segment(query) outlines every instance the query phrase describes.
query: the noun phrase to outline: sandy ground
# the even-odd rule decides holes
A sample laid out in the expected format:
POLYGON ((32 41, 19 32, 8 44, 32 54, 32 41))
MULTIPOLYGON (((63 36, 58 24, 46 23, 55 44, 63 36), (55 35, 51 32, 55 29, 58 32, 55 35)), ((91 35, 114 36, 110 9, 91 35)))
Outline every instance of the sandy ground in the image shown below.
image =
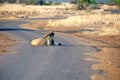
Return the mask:
POLYGON ((31 29, 38 30, 39 29, 43 29, 46 24, 47 26, 48 21, 46 20, 31 20, 29 24, 25 24, 21 25, 21 27, 31 29))
MULTIPOLYGON (((105 71, 108 75, 107 77, 109 77, 109 80, 120 80, 120 63, 119 65, 120 61, 120 35, 118 36, 99 36, 95 37, 97 36, 84 35, 79 33, 75 34, 81 38, 81 39, 86 40, 86 44, 93 46, 96 46, 94 47, 98 48, 98 52, 91 56, 94 56, 94 59, 91 59, 99 62, 99 64, 96 64, 92 66, 92 69, 97 70, 101 70, 105 71)), ((93 75, 92 78, 95 78, 96 76, 97 75, 93 75)), ((94 79, 97 80, 99 79, 94 79)))
POLYGON ((6 54, 6 52, 10 52, 10 50, 8 48, 11 46, 13 46, 17 44, 16 41, 16 40, 11 39, 9 35, 5 33, 1 32, 0 33, 0 56, 4 54, 6 54))

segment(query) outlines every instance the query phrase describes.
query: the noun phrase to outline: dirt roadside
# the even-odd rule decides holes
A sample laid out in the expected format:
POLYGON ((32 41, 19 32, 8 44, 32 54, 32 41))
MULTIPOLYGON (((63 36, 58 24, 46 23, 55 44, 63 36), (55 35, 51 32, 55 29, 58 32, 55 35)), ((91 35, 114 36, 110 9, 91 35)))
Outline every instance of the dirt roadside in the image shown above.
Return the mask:
MULTIPOLYGON (((120 79, 119 75, 120 77, 120 63, 119 65, 120 61, 120 35, 116 36, 95 36, 85 35, 78 33, 75 35, 77 36, 81 39, 86 41, 86 45, 87 44, 91 46, 94 46, 98 49, 100 50, 92 55, 94 58, 93 60, 100 62, 98 63, 100 64, 96 64, 92 66, 92 69, 95 70, 101 70, 105 71, 108 75, 107 76, 107 80, 118 80, 120 79)), ((93 75, 91 78, 94 80, 98 80, 98 75, 93 75)), ((106 80, 105 78, 103 79, 99 79, 102 80, 106 80)), ((105 76, 104 74, 103 76, 105 76)))
POLYGON ((10 52, 10 50, 8 48, 11 46, 13 46, 17 44, 16 40, 14 40, 10 37, 11 36, 6 33, 0 32, 0 56, 10 52))

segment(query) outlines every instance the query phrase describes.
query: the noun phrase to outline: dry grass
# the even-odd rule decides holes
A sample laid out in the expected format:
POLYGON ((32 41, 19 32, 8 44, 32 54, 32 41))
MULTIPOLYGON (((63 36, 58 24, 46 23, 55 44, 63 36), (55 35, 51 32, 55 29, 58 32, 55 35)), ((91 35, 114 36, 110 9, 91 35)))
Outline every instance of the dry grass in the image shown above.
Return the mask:
POLYGON ((29 18, 34 17, 49 17, 62 16, 66 16, 64 15, 62 14, 64 13, 69 13, 69 11, 71 7, 71 5, 67 5, 53 6, 45 6, 33 5, 35 6, 31 5, 17 4, 2 4, 4 5, 0 5, 0 18, 26 18, 31 17, 29 18))
POLYGON ((31 5, 17 4, 4 4, 0 6, 0 11, 32 11, 36 10, 37 11, 41 11, 41 12, 46 10, 47 11, 53 10, 60 9, 70 8, 72 6, 66 6, 62 5, 58 6, 43 6, 35 5, 31 5))
POLYGON ((120 14, 105 14, 107 15, 100 14, 96 14, 92 15, 94 14, 91 14, 87 15, 75 16, 69 17, 66 19, 54 21, 49 21, 48 25, 47 25, 49 29, 53 28, 54 29, 66 29, 64 28, 70 29, 68 28, 77 29, 88 29, 95 30, 99 30, 101 34, 99 35, 110 35, 108 34, 113 35, 119 35, 120 33, 120 14))

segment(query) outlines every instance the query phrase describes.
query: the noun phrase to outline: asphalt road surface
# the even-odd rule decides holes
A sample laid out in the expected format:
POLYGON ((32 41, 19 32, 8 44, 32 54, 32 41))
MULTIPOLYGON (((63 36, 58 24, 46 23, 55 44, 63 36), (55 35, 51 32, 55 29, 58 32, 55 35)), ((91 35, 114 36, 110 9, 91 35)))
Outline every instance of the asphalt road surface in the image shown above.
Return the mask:
POLYGON ((62 46, 46 46, 34 47, 30 45, 31 40, 35 38, 42 37, 45 32, 46 31, 40 30, 33 30, 20 28, 20 24, 27 22, 25 21, 7 21, 5 22, 0 22, 0 32, 2 32, 9 33, 13 39, 14 39, 18 40, 18 44, 15 46, 14 46, 10 48, 14 51, 10 53, 0 56, 0 80, 91 80, 90 77, 92 75, 96 73, 100 73, 101 72, 96 72, 91 69, 91 65, 97 62, 92 61, 88 61, 84 59, 92 57, 88 54, 90 54, 96 51, 96 50, 94 47, 86 45, 82 45, 83 41, 80 40, 75 38, 68 35, 56 34, 55 37, 55 42, 58 43, 58 42, 62 43, 62 46))

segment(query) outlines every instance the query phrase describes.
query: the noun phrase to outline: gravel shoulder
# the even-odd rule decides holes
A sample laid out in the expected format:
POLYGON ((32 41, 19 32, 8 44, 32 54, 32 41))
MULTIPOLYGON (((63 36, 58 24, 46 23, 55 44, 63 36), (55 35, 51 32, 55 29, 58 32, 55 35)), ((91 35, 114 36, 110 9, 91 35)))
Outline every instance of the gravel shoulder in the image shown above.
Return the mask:
POLYGON ((0 32, 0 56, 10 51, 8 48, 17 44, 16 40, 14 40, 10 37, 11 36, 6 33, 0 32))
MULTIPOLYGON (((120 35, 116 36, 94 36, 79 34, 75 34, 78 36, 82 39, 86 41, 86 44, 94 46, 99 49, 97 53, 94 53, 94 59, 91 59, 99 62, 99 64, 96 64, 92 66, 92 69, 97 70, 102 70, 106 72, 108 74, 107 77, 109 77, 110 80, 119 80, 120 70, 120 63, 119 65, 120 61, 120 41, 119 43, 120 39, 120 35)), ((93 75, 92 78, 96 80, 98 80, 96 79, 100 76, 98 75, 93 75)))

